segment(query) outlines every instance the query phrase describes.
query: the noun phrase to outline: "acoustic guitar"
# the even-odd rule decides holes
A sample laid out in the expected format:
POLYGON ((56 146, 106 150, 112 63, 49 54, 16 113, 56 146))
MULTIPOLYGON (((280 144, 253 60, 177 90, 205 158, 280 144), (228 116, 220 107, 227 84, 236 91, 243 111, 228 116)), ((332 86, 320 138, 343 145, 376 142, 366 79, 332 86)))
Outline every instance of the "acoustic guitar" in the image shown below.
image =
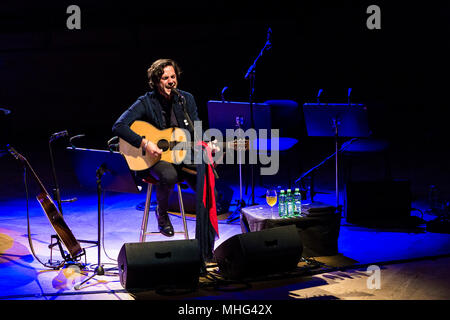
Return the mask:
POLYGON ((12 147, 8 145, 8 150, 12 156, 18 160, 28 168, 39 187, 40 191, 36 197, 50 222, 57 235, 68 251, 71 258, 74 259, 83 253, 79 242, 76 239, 63 218, 63 216, 45 188, 43 184, 35 172, 26 158, 20 154, 12 147))
MULTIPOLYGON (((136 148, 121 138, 119 138, 119 150, 124 156, 131 170, 138 171, 147 169, 151 167, 161 160, 177 164, 181 163, 186 157, 188 151, 194 147, 194 143, 188 141, 184 130, 176 127, 160 130, 149 123, 138 119, 131 124, 130 129, 147 140, 154 142, 162 151, 162 155, 155 157, 148 154, 141 148, 136 148)), ((217 143, 222 149, 248 150, 249 146, 249 139, 234 139, 233 141, 217 143)))

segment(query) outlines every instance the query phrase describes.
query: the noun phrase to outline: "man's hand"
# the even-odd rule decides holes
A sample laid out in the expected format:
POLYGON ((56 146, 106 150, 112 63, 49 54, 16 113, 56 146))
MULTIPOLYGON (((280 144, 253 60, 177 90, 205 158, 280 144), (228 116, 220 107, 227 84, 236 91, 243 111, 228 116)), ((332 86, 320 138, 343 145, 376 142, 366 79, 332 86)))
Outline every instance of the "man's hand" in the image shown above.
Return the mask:
POLYGON ((162 152, 162 150, 154 143, 150 141, 146 140, 144 140, 144 138, 142 143, 145 148, 145 151, 151 156, 157 158, 155 157, 161 156, 162 152))
POLYGON ((212 153, 215 153, 220 151, 221 150, 219 146, 217 144, 217 139, 214 140, 209 142, 208 143, 208 147, 211 149, 212 153))

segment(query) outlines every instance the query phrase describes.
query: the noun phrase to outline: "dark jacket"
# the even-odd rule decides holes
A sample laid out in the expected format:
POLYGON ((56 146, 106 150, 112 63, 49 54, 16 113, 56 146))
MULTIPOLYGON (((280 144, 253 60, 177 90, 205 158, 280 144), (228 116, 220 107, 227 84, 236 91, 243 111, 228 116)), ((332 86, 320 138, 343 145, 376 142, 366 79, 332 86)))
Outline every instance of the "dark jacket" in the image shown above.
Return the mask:
MULTIPOLYGON (((123 139, 138 149, 142 141, 142 137, 131 130, 130 125, 136 120, 140 120, 148 122, 159 129, 164 129, 168 127, 164 119, 162 110, 162 97, 155 91, 151 91, 138 98, 136 102, 123 113, 114 124, 112 130, 113 134, 123 139)), ((193 137, 193 133, 189 126, 185 120, 185 116, 182 105, 178 98, 174 98, 172 105, 173 110, 179 127, 190 131, 193 137)), ((185 91, 177 90, 185 97, 186 105, 186 109, 192 121, 199 121, 196 103, 193 95, 185 91)))

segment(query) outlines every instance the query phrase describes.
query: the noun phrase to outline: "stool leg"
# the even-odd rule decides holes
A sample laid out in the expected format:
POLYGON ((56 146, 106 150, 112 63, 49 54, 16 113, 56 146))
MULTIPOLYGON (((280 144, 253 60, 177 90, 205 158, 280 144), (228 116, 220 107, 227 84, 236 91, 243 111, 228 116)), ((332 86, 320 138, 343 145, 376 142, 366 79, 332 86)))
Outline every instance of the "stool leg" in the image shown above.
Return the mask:
POLYGON ((140 237, 140 242, 145 242, 147 229, 149 213, 150 210, 151 200, 152 184, 148 184, 148 188, 146 198, 144 213, 141 226, 140 237))
POLYGON ((184 231, 185 235, 185 239, 188 240, 189 238, 187 225, 185 215, 184 207, 182 197, 181 189, 180 184, 177 184, 178 190, 178 197, 180 209, 183 221, 184 231))

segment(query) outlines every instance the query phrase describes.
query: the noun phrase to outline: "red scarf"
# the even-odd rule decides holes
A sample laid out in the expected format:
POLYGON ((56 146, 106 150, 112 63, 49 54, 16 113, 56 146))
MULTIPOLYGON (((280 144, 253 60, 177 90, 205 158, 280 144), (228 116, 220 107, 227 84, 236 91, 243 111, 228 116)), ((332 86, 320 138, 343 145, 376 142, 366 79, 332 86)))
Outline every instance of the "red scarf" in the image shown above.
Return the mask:
POLYGON ((210 221, 215 231, 217 238, 219 237, 218 224, 216 207, 215 192, 215 178, 213 170, 213 164, 212 153, 211 149, 205 141, 199 141, 197 145, 201 145, 206 152, 209 160, 207 164, 207 168, 203 185, 204 186, 203 193, 203 204, 208 210, 209 216, 210 221), (209 208, 206 207, 208 202, 210 204, 209 208))

